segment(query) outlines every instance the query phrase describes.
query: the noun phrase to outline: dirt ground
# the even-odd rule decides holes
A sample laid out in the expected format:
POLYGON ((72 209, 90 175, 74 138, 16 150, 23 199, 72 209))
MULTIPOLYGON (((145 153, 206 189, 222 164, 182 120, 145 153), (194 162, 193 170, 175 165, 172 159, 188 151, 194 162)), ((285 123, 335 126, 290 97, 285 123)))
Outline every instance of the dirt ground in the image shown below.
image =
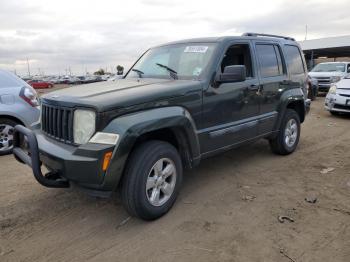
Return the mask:
POLYGON ((350 261, 350 117, 334 117, 323 109, 323 97, 312 104, 312 109, 302 129, 302 134, 299 148, 294 154, 285 157, 273 155, 270 151, 267 142, 263 141, 235 150, 205 161, 196 169, 186 172, 182 190, 174 207, 165 217, 153 222, 145 222, 128 216, 123 208, 117 195, 110 199, 98 199, 92 198, 79 191, 68 189, 50 189, 40 186, 34 179, 29 168, 16 162, 12 156, 0 157, 0 261, 192 261, 238 261, 242 262, 263 261, 287 262, 292 261, 350 261), (293 218, 294 222, 279 223, 278 218, 282 214, 293 218), (316 204, 307 203, 304 198, 317 196, 316 204), (324 175, 320 172, 326 168, 335 168, 324 175))

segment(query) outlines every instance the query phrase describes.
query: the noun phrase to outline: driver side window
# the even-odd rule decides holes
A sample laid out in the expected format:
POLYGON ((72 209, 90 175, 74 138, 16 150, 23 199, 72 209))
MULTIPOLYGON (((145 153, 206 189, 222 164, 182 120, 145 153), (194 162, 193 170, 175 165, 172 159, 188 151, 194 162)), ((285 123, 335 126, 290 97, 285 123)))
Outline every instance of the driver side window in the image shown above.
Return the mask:
POLYGON ((224 72, 224 68, 227 66, 238 65, 244 65, 246 68, 246 77, 248 78, 252 78, 253 76, 251 53, 250 48, 248 44, 236 44, 231 46, 230 46, 228 50, 226 52, 221 64, 221 72, 224 72))

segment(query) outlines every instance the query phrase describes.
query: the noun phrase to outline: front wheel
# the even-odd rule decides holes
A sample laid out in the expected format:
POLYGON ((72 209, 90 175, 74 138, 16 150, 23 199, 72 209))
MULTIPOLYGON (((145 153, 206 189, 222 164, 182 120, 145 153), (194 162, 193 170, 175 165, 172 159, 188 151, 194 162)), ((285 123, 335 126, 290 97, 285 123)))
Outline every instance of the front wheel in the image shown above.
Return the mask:
POLYGON ((296 111, 291 109, 287 109, 278 134, 275 138, 270 140, 270 146, 273 152, 277 154, 283 155, 287 155, 295 151, 299 141, 300 135, 300 120, 299 116, 296 111))
POLYGON ((136 216, 145 220, 153 220, 162 216, 170 210, 174 203, 178 194, 182 180, 182 163, 178 152, 175 147, 168 143, 154 140, 154 141, 145 142, 135 149, 128 161, 127 167, 123 178, 121 191, 123 205, 131 215, 136 216))

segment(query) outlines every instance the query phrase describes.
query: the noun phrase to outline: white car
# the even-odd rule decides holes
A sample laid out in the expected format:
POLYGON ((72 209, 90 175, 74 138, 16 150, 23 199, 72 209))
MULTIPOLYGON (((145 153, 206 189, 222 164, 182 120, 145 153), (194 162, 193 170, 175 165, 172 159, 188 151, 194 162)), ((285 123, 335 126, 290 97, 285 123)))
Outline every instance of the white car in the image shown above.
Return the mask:
POLYGON ((350 113, 350 75, 348 75, 335 84, 333 84, 330 88, 325 100, 325 108, 333 114, 346 113, 350 113))
POLYGON ((348 74, 350 73, 350 62, 324 62, 326 63, 321 63, 317 65, 309 72, 309 76, 318 80, 319 91, 322 92, 328 92, 329 88, 335 83, 339 81, 348 74))
POLYGON ((40 114, 38 97, 36 91, 29 85, 21 79, 9 72, 0 69, 0 156, 11 153, 13 146, 13 136, 14 126, 20 124, 30 128, 34 124, 38 122, 40 114))

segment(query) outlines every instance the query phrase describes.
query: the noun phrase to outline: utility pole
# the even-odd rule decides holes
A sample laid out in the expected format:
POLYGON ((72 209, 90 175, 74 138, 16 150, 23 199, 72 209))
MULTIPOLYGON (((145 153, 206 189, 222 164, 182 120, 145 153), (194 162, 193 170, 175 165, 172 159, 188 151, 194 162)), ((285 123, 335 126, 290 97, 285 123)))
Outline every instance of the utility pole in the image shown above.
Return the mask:
POLYGON ((308 28, 308 27, 306 23, 305 30, 305 40, 307 40, 308 28))
POLYGON ((26 57, 27 63, 28 76, 30 76, 30 69, 28 57, 27 59, 26 57))

